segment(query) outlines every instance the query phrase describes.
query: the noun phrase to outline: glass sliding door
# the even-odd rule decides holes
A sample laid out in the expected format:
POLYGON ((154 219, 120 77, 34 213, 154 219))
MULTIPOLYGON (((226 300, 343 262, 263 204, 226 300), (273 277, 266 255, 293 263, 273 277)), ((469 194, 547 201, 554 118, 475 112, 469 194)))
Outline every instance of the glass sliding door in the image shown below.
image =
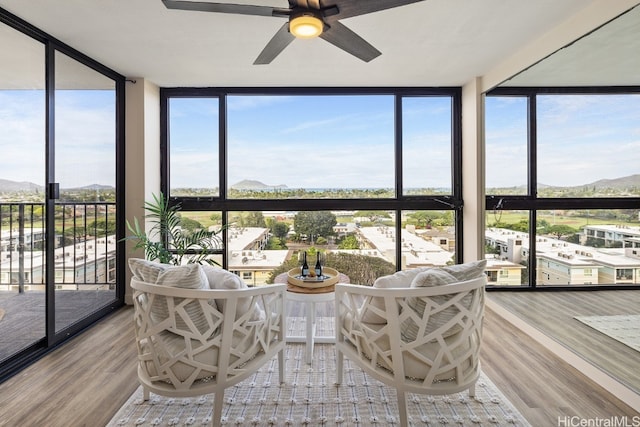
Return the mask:
POLYGON ((52 188, 55 220, 54 254, 55 264, 55 329, 56 333, 88 316, 116 299, 116 191, 116 94, 115 81, 60 52, 55 52, 55 114, 54 181, 52 188))
POLYGON ((0 50, 3 56, 0 77, 0 181, 0 363, 42 340, 46 334, 45 311, 45 267, 44 244, 45 227, 44 214, 45 164, 45 48, 43 44, 0 22, 0 50))
POLYGON ((121 250, 116 256, 116 246, 123 247, 124 221, 121 208, 124 199, 115 192, 124 185, 124 77, 53 39, 45 33, 0 8, 0 328, 0 382, 13 375, 54 346, 75 335, 124 303, 124 283, 117 283, 116 273, 123 270, 124 258, 121 250))

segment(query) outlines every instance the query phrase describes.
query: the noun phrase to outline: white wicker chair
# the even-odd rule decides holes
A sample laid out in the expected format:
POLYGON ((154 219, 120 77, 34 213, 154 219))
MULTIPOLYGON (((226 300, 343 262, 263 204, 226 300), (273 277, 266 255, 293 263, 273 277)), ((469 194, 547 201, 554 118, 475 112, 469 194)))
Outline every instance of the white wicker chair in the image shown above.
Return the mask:
POLYGON ((483 277, 444 286, 408 288, 379 288, 354 285, 336 285, 336 318, 337 384, 343 380, 343 356, 347 357, 374 378, 396 389, 401 426, 408 426, 405 393, 449 394, 468 389, 471 396, 475 393, 475 385, 480 373, 479 351, 482 338, 482 327, 484 312, 484 289, 487 279, 483 277), (423 301, 424 313, 416 313, 415 306, 408 302, 423 301), (372 315, 384 321, 370 322, 372 315), (413 328, 413 335, 408 333, 413 328))
POLYGON ((286 285, 274 285, 266 287, 227 290, 211 289, 187 289, 148 283, 132 278, 131 285, 134 290, 135 322, 135 331, 138 354, 138 378, 144 389, 144 398, 149 399, 149 392, 172 397, 184 397, 215 393, 212 425, 220 425, 225 389, 245 379, 278 354, 280 381, 284 380, 284 351, 286 343, 284 333, 284 309, 286 285), (255 309, 245 310, 248 305, 255 309))

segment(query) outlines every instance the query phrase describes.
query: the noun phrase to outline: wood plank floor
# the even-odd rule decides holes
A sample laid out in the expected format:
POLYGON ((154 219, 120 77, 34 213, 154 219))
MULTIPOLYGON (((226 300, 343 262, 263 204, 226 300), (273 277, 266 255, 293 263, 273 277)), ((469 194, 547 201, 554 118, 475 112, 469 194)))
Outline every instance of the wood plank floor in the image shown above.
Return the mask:
POLYGON ((611 338, 576 320, 573 316, 640 314, 640 290, 622 291, 562 292, 488 292, 489 298, 527 322, 594 365, 605 371, 640 395, 640 353, 618 341, 611 338))
MULTIPOLYGON (((135 369, 136 359, 132 325, 132 307, 126 307, 113 314, 95 326, 0 385, 0 426, 94 427, 105 425, 138 386, 135 369)), ((558 417, 577 416, 586 419, 627 416, 632 417, 639 414, 607 392, 491 310, 487 309, 482 357, 483 369, 489 377, 503 392, 534 427, 558 425, 558 417)))

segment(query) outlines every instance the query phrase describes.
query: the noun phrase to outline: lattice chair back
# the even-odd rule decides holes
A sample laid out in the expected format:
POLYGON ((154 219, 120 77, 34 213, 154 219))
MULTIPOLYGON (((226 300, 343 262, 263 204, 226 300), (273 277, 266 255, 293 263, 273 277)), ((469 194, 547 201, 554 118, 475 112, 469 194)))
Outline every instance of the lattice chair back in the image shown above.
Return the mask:
POLYGON ((470 395, 474 395, 476 382, 480 374, 479 354, 483 327, 486 275, 471 280, 450 283, 440 286, 389 288, 381 288, 352 285, 336 285, 336 343, 338 356, 337 365, 337 382, 341 383, 343 372, 343 356, 347 357, 376 379, 396 388, 401 426, 407 426, 405 393, 449 394, 469 389, 470 395))
POLYGON ((150 391, 165 396, 184 397, 215 393, 212 425, 220 425, 225 388, 244 380, 277 354, 279 358, 279 379, 284 380, 284 351, 285 345, 284 324, 285 285, 275 285, 256 288, 230 289, 188 289, 144 282, 134 277, 131 281, 134 305, 134 325, 138 357, 138 372, 139 380, 144 389, 144 397, 148 400, 150 391))

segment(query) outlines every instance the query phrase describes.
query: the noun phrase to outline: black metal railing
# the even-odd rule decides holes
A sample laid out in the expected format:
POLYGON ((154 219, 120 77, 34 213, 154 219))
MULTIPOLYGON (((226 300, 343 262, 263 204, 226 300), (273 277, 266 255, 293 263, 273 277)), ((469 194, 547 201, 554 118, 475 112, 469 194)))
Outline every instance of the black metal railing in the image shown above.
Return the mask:
POLYGON ((49 235, 54 251, 55 285, 99 285, 111 287, 115 285, 116 213, 115 203, 107 202, 78 202, 56 203, 54 213, 55 231, 46 234, 46 206, 42 203, 12 203, 0 203, 0 290, 16 290, 20 293, 24 292, 26 286, 43 287, 46 279, 45 256, 46 240, 49 235))

